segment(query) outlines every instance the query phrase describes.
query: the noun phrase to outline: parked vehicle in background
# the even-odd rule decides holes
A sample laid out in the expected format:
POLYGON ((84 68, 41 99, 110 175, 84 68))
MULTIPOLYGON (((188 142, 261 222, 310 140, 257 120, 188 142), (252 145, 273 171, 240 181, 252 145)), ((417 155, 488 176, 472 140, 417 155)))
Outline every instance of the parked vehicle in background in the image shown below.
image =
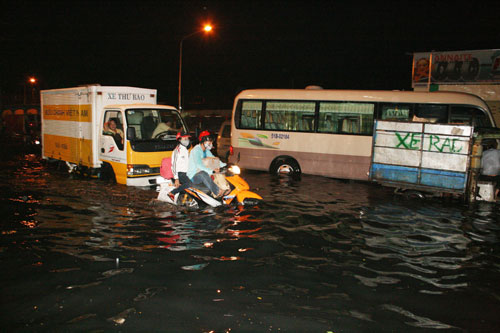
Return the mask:
POLYGON ((161 159, 170 156, 177 143, 176 138, 177 130, 181 129, 187 131, 183 119, 173 106, 155 105, 157 95, 156 90, 130 87, 119 87, 91 85, 71 88, 48 90, 41 91, 42 129, 42 158, 64 161, 70 169, 89 176, 115 179, 118 183, 134 186, 146 186, 155 185, 160 177, 161 159), (156 128, 161 126, 162 131, 153 137, 156 128))
POLYGON ((217 146, 216 144, 217 149, 216 152, 219 157, 225 160, 227 160, 229 156, 230 149, 231 143, 231 120, 227 120, 222 123, 218 132, 217 139, 217 146))
POLYGON ((230 119, 231 115, 231 110, 210 110, 183 110, 182 115, 187 125, 191 131, 191 134, 195 134, 196 130, 200 131, 207 130, 213 134, 218 134, 221 125, 225 120, 230 119))
POLYGON ((35 146, 39 148, 40 132, 41 125, 40 124, 40 115, 39 106, 35 105, 25 105, 21 106, 11 106, 1 111, 1 126, 0 133, 1 139, 7 140, 13 144, 23 144, 27 148, 35 146))
MULTIPOLYGON (((439 124, 455 124, 470 125, 474 127, 494 127, 495 123, 487 104, 481 98, 470 94, 454 92, 365 91, 347 90, 300 89, 263 89, 242 91, 235 99, 233 110, 231 141, 234 152, 229 159, 230 164, 238 161, 239 167, 258 170, 268 170, 272 173, 284 173, 297 174, 304 173, 346 179, 368 180, 373 146, 373 130, 375 120, 379 120, 427 122, 439 124)), ((412 139, 403 133, 401 139, 403 145, 412 139)))

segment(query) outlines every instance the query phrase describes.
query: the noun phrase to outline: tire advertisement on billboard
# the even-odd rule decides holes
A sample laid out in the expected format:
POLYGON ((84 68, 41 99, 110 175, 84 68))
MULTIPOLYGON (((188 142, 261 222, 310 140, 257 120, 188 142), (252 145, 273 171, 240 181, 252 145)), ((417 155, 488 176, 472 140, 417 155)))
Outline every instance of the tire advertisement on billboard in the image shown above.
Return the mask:
POLYGON ((440 52, 432 52, 414 53, 413 62, 412 85, 414 87, 435 84, 500 84, 500 49, 492 49, 490 50, 458 51, 440 52))

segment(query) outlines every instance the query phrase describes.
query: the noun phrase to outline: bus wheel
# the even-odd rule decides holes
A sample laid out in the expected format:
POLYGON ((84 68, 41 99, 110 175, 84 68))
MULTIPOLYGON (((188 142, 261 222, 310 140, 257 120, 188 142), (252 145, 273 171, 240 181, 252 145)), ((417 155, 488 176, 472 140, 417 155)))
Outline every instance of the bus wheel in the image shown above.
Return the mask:
POLYGON ((277 175, 286 174, 293 176, 300 175, 301 171, 300 167, 296 160, 292 158, 279 158, 273 162, 270 168, 270 172, 277 175))

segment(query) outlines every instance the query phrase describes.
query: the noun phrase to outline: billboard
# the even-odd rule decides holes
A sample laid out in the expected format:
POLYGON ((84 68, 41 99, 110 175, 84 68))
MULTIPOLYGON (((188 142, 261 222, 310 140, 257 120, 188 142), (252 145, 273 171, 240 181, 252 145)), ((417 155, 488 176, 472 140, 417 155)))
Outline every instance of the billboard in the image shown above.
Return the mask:
POLYGON ((500 84, 500 49, 492 49, 490 50, 458 51, 438 52, 430 52, 414 53, 413 58, 412 87, 424 86, 432 84, 500 84))

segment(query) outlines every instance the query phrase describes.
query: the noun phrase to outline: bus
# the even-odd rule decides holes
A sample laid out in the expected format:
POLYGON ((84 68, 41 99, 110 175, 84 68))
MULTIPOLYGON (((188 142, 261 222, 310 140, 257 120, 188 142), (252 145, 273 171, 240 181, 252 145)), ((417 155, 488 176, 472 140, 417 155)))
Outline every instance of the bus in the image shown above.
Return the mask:
POLYGON ((495 123, 487 104, 480 98, 471 94, 455 92, 374 91, 310 89, 305 89, 259 89, 243 91, 236 96, 232 113, 231 150, 230 163, 238 163, 242 168, 280 173, 297 174, 303 173, 344 179, 369 180, 369 174, 372 152, 374 124, 376 120, 385 120, 407 122, 425 122, 441 124, 471 125, 475 127, 495 127, 495 123))

